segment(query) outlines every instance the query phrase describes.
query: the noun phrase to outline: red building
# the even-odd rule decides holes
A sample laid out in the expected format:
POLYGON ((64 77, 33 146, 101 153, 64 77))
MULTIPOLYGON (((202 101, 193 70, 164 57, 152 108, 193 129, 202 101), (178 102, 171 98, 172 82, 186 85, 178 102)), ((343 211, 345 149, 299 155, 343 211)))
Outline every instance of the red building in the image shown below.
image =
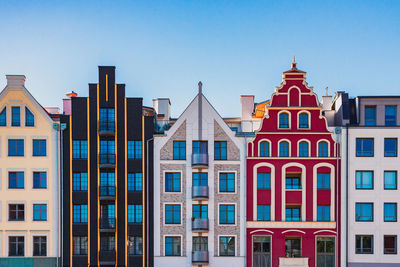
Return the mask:
POLYGON ((322 113, 322 109, 312 87, 308 87, 306 81, 306 73, 297 69, 295 61, 290 70, 283 73, 283 82, 275 91, 266 107, 265 113, 260 129, 256 131, 254 139, 248 143, 247 172, 247 266, 257 267, 272 266, 316 266, 320 267, 339 266, 338 253, 340 246, 335 243, 338 239, 337 217, 338 207, 336 199, 338 186, 336 181, 337 167, 340 161, 336 153, 338 148, 333 135, 328 129, 327 122, 322 113))

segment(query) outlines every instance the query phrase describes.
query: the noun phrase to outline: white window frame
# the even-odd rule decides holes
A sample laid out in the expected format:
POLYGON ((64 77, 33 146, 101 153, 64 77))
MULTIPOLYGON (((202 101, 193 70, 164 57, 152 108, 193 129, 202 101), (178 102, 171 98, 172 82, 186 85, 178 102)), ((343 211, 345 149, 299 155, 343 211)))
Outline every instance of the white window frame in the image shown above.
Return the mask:
POLYGON ((49 146, 48 137, 46 136, 31 136, 31 154, 30 156, 34 158, 45 158, 49 156, 49 146), (33 153, 34 152, 33 145, 33 141, 36 140, 46 140, 46 155, 44 156, 34 156, 33 153))
POLYGON ((163 236, 163 246, 164 244, 163 255, 165 257, 181 257, 185 256, 183 254, 183 235, 181 234, 167 234, 163 236), (166 237, 180 237, 181 239, 180 238, 181 242, 181 246, 180 244, 181 251, 180 256, 167 256, 165 252, 166 252, 166 237))
POLYGON ((27 156, 27 150, 26 137, 24 136, 7 136, 6 139, 6 154, 8 158, 26 158, 27 156), (23 140, 24 142, 24 155, 22 156, 9 156, 9 140, 23 140))
POLYGON ((238 182, 237 175, 237 170, 229 170, 223 171, 225 170, 219 170, 217 173, 217 190, 218 194, 229 194, 227 195, 237 194, 237 185, 238 187, 237 180, 238 182), (235 188, 234 192, 221 192, 220 189, 220 173, 234 173, 235 175, 234 181, 235 183, 234 190, 235 188))
POLYGON ((24 238, 24 254, 23 258, 28 257, 29 257, 28 253, 27 244, 27 234, 25 230, 23 232, 17 233, 6 233, 6 250, 5 254, 8 258, 9 256, 9 237, 18 236, 23 236, 24 238))
POLYGON ((183 224, 183 217, 184 219, 183 212, 183 203, 177 202, 166 202, 164 203, 163 204, 163 225, 166 226, 182 226, 183 224), (164 221, 166 221, 166 205, 180 205, 181 208, 180 209, 181 212, 180 217, 180 224, 168 224, 164 221))
POLYGON ((163 170, 163 193, 166 194, 183 194, 183 170, 163 170), (178 192, 171 192, 165 191, 166 181, 166 173, 180 173, 180 191, 178 192))
POLYGON ((36 258, 41 257, 50 257, 49 252, 49 234, 48 232, 44 233, 36 232, 34 232, 30 234, 31 244, 31 256, 36 258), (34 249, 34 237, 41 237, 44 236, 46 237, 46 256, 35 256, 33 255, 34 249))
POLYGON ((290 111, 286 110, 282 110, 278 112, 277 117, 277 129, 286 130, 290 130, 292 128, 291 125, 291 115, 290 111), (284 113, 288 114, 288 126, 290 127, 286 128, 281 128, 280 125, 280 114, 281 114, 284 113))
POLYGON ((7 204, 7 222, 10 223, 16 223, 27 222, 27 206, 26 201, 7 201, 6 206, 7 204), (9 206, 14 204, 23 204, 24 206, 24 220, 22 221, 10 221, 9 218, 9 211, 10 207, 9 206))
POLYGON ((306 139, 303 138, 303 139, 298 140, 297 145, 297 156, 300 157, 300 143, 302 142, 306 142, 308 145, 308 156, 306 157, 301 157, 304 158, 308 158, 312 157, 311 143, 310 140, 306 139))
POLYGON ((49 169, 47 168, 32 168, 31 171, 31 180, 32 184, 30 188, 34 190, 48 190, 49 188, 49 178, 48 173, 49 175, 49 169), (34 188, 34 172, 45 172, 46 174, 46 188, 34 188))
POLYGON ((311 128, 311 113, 309 111, 305 110, 302 110, 297 113, 297 129, 300 130, 310 130, 311 128), (305 114, 304 113, 308 115, 308 128, 300 128, 300 123, 299 118, 301 114, 305 114))
POLYGON ((7 176, 7 185, 6 190, 8 191, 12 191, 16 190, 19 191, 26 190, 27 188, 27 173, 25 168, 10 168, 6 170, 7 176), (9 188, 9 173, 11 172, 23 172, 24 174, 24 188, 9 188))
POLYGON ((291 150, 292 146, 291 141, 288 139, 281 139, 280 141, 279 139, 278 145, 278 149, 277 151, 278 157, 287 158, 293 157, 292 156, 291 150), (280 153, 280 146, 281 142, 285 142, 284 141, 288 142, 289 146, 289 155, 286 157, 281 156, 280 153))
POLYGON ((236 257, 237 253, 237 244, 238 242, 237 235, 218 235, 217 238, 217 244, 218 242, 217 248, 217 252, 219 257, 225 257, 227 258, 232 257, 236 257), (234 237, 235 239, 234 255, 232 256, 221 256, 220 253, 220 237, 234 237))
POLYGON ((34 223, 42 223, 49 222, 49 205, 48 200, 43 200, 45 201, 32 201, 31 204, 32 209, 31 214, 32 218, 31 216, 31 222, 34 223), (46 206, 46 220, 44 221, 35 221, 34 218, 34 210, 33 205, 36 204, 45 204, 46 206))
POLYGON ((217 220, 217 225, 220 226, 236 226, 237 224, 237 203, 233 203, 229 202, 230 203, 220 202, 222 203, 218 203, 217 218, 218 222, 217 220), (235 212, 234 217, 235 223, 233 224, 220 224, 220 206, 222 205, 234 205, 235 209, 234 214, 235 212))

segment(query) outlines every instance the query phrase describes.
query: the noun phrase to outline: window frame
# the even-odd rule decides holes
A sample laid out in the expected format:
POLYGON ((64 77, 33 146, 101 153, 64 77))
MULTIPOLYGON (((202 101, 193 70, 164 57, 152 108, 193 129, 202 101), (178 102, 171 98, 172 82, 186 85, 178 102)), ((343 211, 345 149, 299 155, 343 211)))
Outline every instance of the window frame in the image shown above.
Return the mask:
POLYGON ((163 171, 164 177, 164 193, 171 194, 183 193, 182 186, 182 171, 178 170, 173 170, 169 171, 169 170, 167 171, 163 171), (167 175, 170 175, 168 174, 172 175, 172 190, 167 190, 167 175), (175 174, 179 174, 179 190, 177 191, 173 190, 175 189, 175 185, 174 184, 176 180, 174 176, 175 174))
POLYGON ((310 143, 309 141, 305 139, 302 139, 298 141, 298 152, 297 150, 298 157, 310 157, 311 155, 310 147, 310 143), (306 151, 304 148, 304 143, 306 146, 306 151), (302 154, 305 152, 307 152, 307 154, 302 154), (303 148, 300 147, 303 145, 303 148))
POLYGON ((301 111, 299 112, 298 113, 297 119, 298 123, 298 129, 302 129, 302 130, 306 129, 310 129, 311 127, 310 122, 310 118, 311 116, 309 112, 305 111, 301 111), (302 115, 306 115, 307 117, 306 116, 307 121, 307 125, 306 126, 308 127, 301 127, 305 125, 303 124, 301 124, 301 117, 302 115))
MULTIPOLYGON (((394 137, 386 137, 388 138, 384 138, 384 157, 398 157, 398 138, 394 137), (396 144, 394 153, 396 154, 392 155, 387 155, 386 146, 386 140, 395 140, 395 144, 396 144)), ((391 145, 388 145, 388 149, 390 146, 391 145)))
POLYGON ((271 205, 269 204, 257 204, 257 221, 271 221, 271 205), (262 216, 260 216, 260 207, 262 210, 262 216), (267 208, 267 213, 266 211, 267 208))
POLYGON ((236 194, 237 188, 236 190, 237 182, 237 172, 235 171, 218 171, 218 193, 225 194, 236 194), (226 191, 221 190, 221 175, 226 175, 226 191), (229 181, 233 181, 229 178, 229 176, 233 174, 233 180, 234 186, 233 187, 233 191, 229 191, 229 181))
POLYGON ((278 157, 282 157, 286 158, 291 157, 291 142, 287 139, 283 139, 278 142, 278 147, 279 151, 277 152, 279 152, 278 157), (288 154, 283 156, 282 155, 281 150, 282 152, 281 147, 282 143, 287 143, 288 145, 288 154))
POLYGON ((374 222, 374 203, 372 202, 355 202, 355 222, 374 222), (371 215, 371 219, 363 220, 357 219, 357 217, 365 217, 367 216, 363 216, 363 205, 370 205, 372 207, 371 211, 372 209, 371 215), (361 205, 361 210, 360 208, 361 213, 360 216, 357 216, 357 205, 361 205))
POLYGON ((383 238, 383 249, 384 255, 397 255, 397 235, 384 235, 383 238), (387 252, 387 249, 389 249, 385 247, 386 243, 385 245, 385 239, 387 238, 391 238, 389 237, 394 238, 394 252, 387 252))
POLYGON ((228 203, 222 202, 224 203, 218 203, 218 226, 236 226, 237 222, 237 217, 236 219, 237 213, 237 207, 236 203, 228 203), (233 214, 234 218, 234 222, 232 223, 228 223, 229 221, 228 216, 229 212, 230 211, 226 210, 226 223, 221 222, 221 206, 233 206, 234 208, 233 214))
POLYGON ((330 144, 329 146, 330 142, 328 140, 324 139, 317 141, 317 155, 318 157, 322 157, 325 158, 330 156, 330 144), (326 144, 326 156, 322 155, 321 154, 321 149, 320 145, 323 145, 321 144, 326 144))
POLYGON ((4 124, 1 123, 2 121, 1 119, 0 121, 0 127, 7 127, 8 123, 7 110, 7 105, 3 105, 2 108, 1 110, 0 108, 0 119, 2 115, 3 117, 4 115, 4 124), (5 112, 4 114, 2 113, 5 112))
POLYGON ((34 202, 32 205, 32 221, 37 222, 41 222, 48 221, 48 204, 46 203, 38 203, 34 202), (35 209, 35 207, 40 207, 39 212, 39 219, 35 219, 35 215, 38 210, 35 209), (43 213, 41 212, 45 211, 45 218, 42 218, 43 213), (45 210, 42 210, 43 207, 45 207, 45 210))
POLYGON ((331 221, 331 215, 330 217, 331 210, 330 212, 331 206, 329 205, 317 205, 317 221, 320 222, 327 222, 331 221), (319 219, 319 218, 320 212, 319 214, 320 208, 322 208, 322 219, 319 219), (327 217, 329 218, 326 218, 327 217))
POLYGON ((398 180, 397 182, 398 178, 398 174, 397 170, 384 170, 384 190, 397 190, 398 186, 398 180), (386 184, 385 177, 386 179, 385 174, 387 173, 394 173, 395 175, 395 187, 393 188, 386 188, 386 184))
MULTIPOLYGON (((13 202, 7 202, 7 221, 10 222, 25 222, 26 220, 26 206, 25 202, 17 202, 11 201, 13 202), (23 207, 23 217, 22 219, 10 219, 11 207, 11 205, 22 205, 23 207)), ((20 210, 16 209, 16 212, 21 212, 20 210)), ((17 215, 19 213, 16 213, 16 218, 17 217, 20 218, 17 215)))
MULTIPOLYGON (((8 235, 6 236, 7 240, 7 249, 8 247, 7 256, 9 257, 13 257, 20 258, 25 257, 26 253, 26 235, 24 234, 11 234, 13 235, 8 235), (11 238, 23 238, 23 250, 23 254, 21 255, 12 255, 10 254, 11 246, 11 238)), ((18 251, 18 244, 21 243, 22 243, 17 241, 16 244, 17 244, 17 248, 16 251, 18 251)))
POLYGON ((263 139, 259 141, 259 149, 258 153, 259 157, 270 157, 271 155, 271 143, 270 141, 266 139, 263 139), (265 144, 267 145, 266 150, 265 148, 265 144))
POLYGON ((140 172, 128 172, 127 175, 127 191, 130 192, 142 192, 143 190, 143 174, 140 172))
POLYGON ((74 192, 87 192, 88 190, 88 173, 86 172, 73 172, 72 177, 73 175, 73 182, 72 180, 73 185, 72 190, 74 192), (75 188, 75 184, 77 184, 78 184, 78 182, 76 183, 75 183, 75 179, 79 179, 79 186, 79 190, 76 190, 75 188), (82 190, 82 182, 86 185, 86 189, 84 190, 82 190), (82 174, 86 174, 86 177, 83 177, 83 178, 87 180, 82 180, 82 175, 82 174), (79 178, 76 176, 74 175, 78 175, 79 173, 79 178))
POLYGON ((355 189, 358 190, 374 190, 374 171, 372 170, 356 170, 355 173, 355 189), (363 183, 360 185, 357 184, 357 175, 360 174, 361 176, 361 181, 363 181, 363 174, 366 173, 372 173, 371 183, 371 187, 366 188, 362 186, 365 184, 363 183))
POLYGON ((166 226, 178 226, 183 224, 183 217, 182 212, 183 214, 182 205, 183 207, 182 203, 164 203, 164 217, 163 224, 166 226), (172 212, 173 216, 172 217, 172 223, 167 222, 167 206, 179 206, 179 223, 175 222, 174 223, 175 219, 174 216, 176 211, 173 208, 172 212))
MULTIPOLYGON (((127 159, 130 160, 141 160, 143 157, 143 145, 141 140, 128 140, 127 143, 127 159)), ((115 154, 115 151, 114 152, 115 154)))
POLYGON ((322 172, 318 172, 317 175, 317 190, 330 190, 331 188, 331 173, 322 172), (319 178, 321 174, 322 176, 322 187, 319 187, 319 178), (325 176, 328 175, 329 180, 326 188, 326 180, 325 176))
POLYGON ((376 126, 377 124, 377 106, 375 105, 365 105, 364 108, 364 126, 376 126), (375 113, 374 115, 374 119, 372 122, 372 119, 367 119, 367 109, 373 109, 375 113))
POLYGON ((143 222, 143 213, 144 215, 143 205, 141 204, 136 204, 132 203, 127 205, 127 223, 130 224, 142 224, 143 222), (133 221, 130 220, 131 216, 133 219, 133 221), (131 215, 130 211, 134 211, 133 212, 131 215), (140 212, 137 211, 141 210, 140 211, 140 212))
POLYGON ((7 189, 16 190, 23 190, 26 188, 25 183, 26 179, 25 178, 25 170, 23 169, 9 169, 7 173, 8 175, 7 179, 8 181, 8 185, 7 189), (15 174, 16 175, 15 180, 16 178, 16 187, 11 187, 10 184, 11 177, 10 176, 11 174, 15 174), (18 174, 21 174, 22 172, 23 178, 22 176, 23 183, 22 187, 19 187, 18 184, 18 180, 22 178, 18 177, 18 174))
POLYGON ((47 170, 33 170, 32 173, 32 189, 47 189, 47 170), (39 187, 34 186, 38 183, 35 183, 35 178, 38 178, 39 180, 39 187), (45 185, 43 188, 42 184, 42 180, 45 180, 45 185), (44 172, 45 176, 43 179, 42 175, 44 172), (34 177, 36 176, 35 174, 39 175, 39 177, 34 177))
POLYGON ((397 126, 397 107, 399 106, 395 105, 385 105, 385 126, 397 126), (392 122, 392 120, 388 119, 387 116, 387 108, 395 108, 394 123, 395 124, 391 124, 392 122))
POLYGON ((374 235, 355 235, 355 254, 374 254, 374 235), (363 252, 364 248, 363 247, 363 238, 366 237, 370 237, 371 239, 371 245, 370 252, 363 252), (361 247, 359 248, 360 252, 356 251, 358 250, 357 245, 357 237, 360 237, 360 241, 361 247))
MULTIPOLYGON (((48 253, 48 235, 44 235, 34 234, 36 235, 32 235, 31 240, 32 238, 32 256, 35 257, 46 257, 48 253), (46 245, 44 256, 43 254, 37 255, 35 255, 35 238, 45 238, 45 247, 46 245)), ((44 243, 40 242, 39 245, 44 243)), ((40 251, 42 250, 40 246, 40 251)))
POLYGON ((7 156, 10 157, 25 157, 25 138, 21 137, 23 138, 14 137, 16 138, 12 137, 14 138, 7 138, 7 156), (15 153, 13 156, 10 152, 10 143, 11 141, 15 141, 15 148, 17 149, 16 153, 17 151, 18 153, 18 148, 20 148, 20 143, 18 142, 22 142, 22 154, 15 153))
POLYGON ((47 152, 47 139, 45 138, 36 138, 32 139, 32 157, 46 157, 48 153, 47 152), (44 153, 45 154, 40 153, 41 151, 42 152, 43 148, 44 147, 44 153), (39 151, 35 151, 35 147, 39 149, 39 151), (38 154, 34 152, 39 152, 38 154), (37 146, 38 144, 39 146, 38 148, 37 146), (44 145, 43 147, 43 142, 44 144, 44 145), (35 144, 36 142, 36 145, 35 144))
POLYGON ((384 202, 383 205, 383 216, 384 222, 397 222, 398 220, 397 208, 398 208, 397 202, 384 202), (386 208, 384 208, 388 205, 394 205, 394 219, 392 220, 387 220, 386 217, 389 217, 385 215, 386 208))
MULTIPOLYGON (((355 156, 358 157, 374 157, 374 144, 375 146, 374 138, 372 137, 362 137, 358 138, 357 136, 355 144, 355 156), (358 152, 357 147, 357 143, 360 139, 360 141, 365 140, 372 140, 372 155, 361 155, 361 153, 365 153, 367 152, 362 152, 365 150, 360 150, 362 151, 358 152)), ((363 146, 363 144, 360 145, 363 146)))
POLYGON ((26 105, 25 108, 25 127, 35 127, 35 115, 26 105), (31 125, 30 123, 28 124, 28 112, 30 113, 29 116, 32 116, 33 118, 33 124, 31 125))
POLYGON ((11 125, 9 126, 14 127, 21 127, 21 106, 13 105, 11 107, 11 115, 10 120, 11 118, 11 125), (14 109, 18 109, 19 111, 18 125, 14 125, 14 109))
POLYGON ((226 141, 216 140, 218 141, 214 141, 214 160, 228 160, 228 142, 226 141), (220 152, 217 154, 216 150, 220 152), (223 152, 225 149, 225 153, 223 152), (219 144, 219 146, 216 145, 219 144), (225 144, 225 146, 222 145, 225 144))
MULTIPOLYGON (((218 256, 223 257, 235 257, 236 255, 236 242, 237 236, 235 235, 218 235, 218 256), (233 247, 233 251, 234 251, 233 255, 225 255, 221 254, 221 238, 233 238, 233 243, 234 241, 233 247)), ((229 246, 227 241, 227 246, 229 252, 229 246)))
MULTIPOLYGON (((182 235, 164 235, 164 256, 167 257, 181 257, 183 253, 182 252, 182 245, 183 239, 182 235), (180 243, 179 246, 179 250, 180 248, 179 255, 177 252, 176 254, 174 253, 171 255, 169 255, 165 252, 167 252, 167 238, 179 238, 180 243)), ((175 247, 172 247, 172 252, 174 248, 175 247)), ((171 243, 174 244, 174 242, 171 243)))
POLYGON ((174 140, 173 143, 173 147, 172 156, 173 160, 186 160, 186 151, 187 153, 186 147, 187 149, 186 141, 184 140, 174 140), (175 153, 176 149, 178 153, 177 154, 175 153), (176 143, 177 145, 177 146, 175 145, 176 143))
POLYGON ((279 112, 277 118, 278 116, 277 124, 278 122, 278 129, 283 129, 288 130, 286 129, 291 129, 291 115, 289 111, 283 110, 279 112), (287 124, 283 124, 280 122, 282 122, 281 119, 281 115, 284 115, 284 113, 287 117, 287 124), (286 127, 281 127, 282 125, 286 127), (286 126, 287 125, 287 128, 286 126))
POLYGON ((271 188, 271 173, 269 172, 257 172, 257 190, 270 190, 271 188), (259 187, 260 183, 260 179, 259 179, 262 174, 262 187, 259 187), (267 178, 265 177, 267 174, 267 178))

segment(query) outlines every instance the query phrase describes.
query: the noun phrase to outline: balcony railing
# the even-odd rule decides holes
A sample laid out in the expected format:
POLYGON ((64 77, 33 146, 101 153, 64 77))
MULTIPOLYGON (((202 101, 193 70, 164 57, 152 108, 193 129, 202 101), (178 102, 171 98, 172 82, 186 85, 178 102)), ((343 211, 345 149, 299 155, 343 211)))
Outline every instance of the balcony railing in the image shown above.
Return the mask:
POLYGON ((108 231, 115 231, 116 225, 116 219, 114 218, 100 218, 99 225, 100 230, 103 231, 107 232, 108 231))
POLYGON ((209 230, 209 222, 208 218, 193 218, 192 221, 192 231, 199 232, 205 232, 209 230))
POLYGON ((99 167, 104 168, 110 167, 109 168, 115 167, 116 157, 116 155, 115 154, 107 153, 100 153, 99 156, 99 167))
POLYGON ((192 156, 192 167, 207 167, 208 165, 208 154, 206 153, 193 153, 192 156))
POLYGON ((197 264, 205 264, 209 262, 209 252, 207 251, 192 251, 192 263, 197 264))
POLYGON ((115 186, 100 186, 99 191, 100 200, 101 199, 113 199, 115 198, 116 188, 115 186))
POLYGON ((103 265, 115 265, 116 259, 116 254, 115 250, 111 250, 107 248, 103 249, 104 248, 100 247, 99 260, 100 264, 103 265))
POLYGON ((113 121, 108 121, 100 120, 98 123, 98 127, 99 135, 114 135, 115 131, 115 122, 113 121))
POLYGON ((209 197, 209 190, 208 186, 193 186, 192 189, 192 198, 195 199, 208 199, 209 197))

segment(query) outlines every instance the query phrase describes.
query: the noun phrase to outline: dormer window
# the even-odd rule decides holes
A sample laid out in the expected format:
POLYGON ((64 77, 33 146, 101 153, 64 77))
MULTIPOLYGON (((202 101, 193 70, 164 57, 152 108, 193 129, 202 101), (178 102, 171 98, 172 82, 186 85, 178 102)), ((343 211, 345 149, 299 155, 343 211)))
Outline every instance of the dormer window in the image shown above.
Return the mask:
POLYGON ((27 108, 25 106, 25 126, 29 127, 33 127, 34 125, 34 116, 32 112, 27 108))
POLYGON ((286 129, 290 128, 289 127, 289 114, 287 113, 283 113, 279 114, 279 128, 286 129))
POLYGON ((0 113, 0 126, 6 126, 7 124, 7 120, 6 107, 4 107, 2 111, 0 113))
POLYGON ((310 128, 309 127, 309 117, 307 113, 303 113, 299 114, 299 128, 304 129, 310 128))

